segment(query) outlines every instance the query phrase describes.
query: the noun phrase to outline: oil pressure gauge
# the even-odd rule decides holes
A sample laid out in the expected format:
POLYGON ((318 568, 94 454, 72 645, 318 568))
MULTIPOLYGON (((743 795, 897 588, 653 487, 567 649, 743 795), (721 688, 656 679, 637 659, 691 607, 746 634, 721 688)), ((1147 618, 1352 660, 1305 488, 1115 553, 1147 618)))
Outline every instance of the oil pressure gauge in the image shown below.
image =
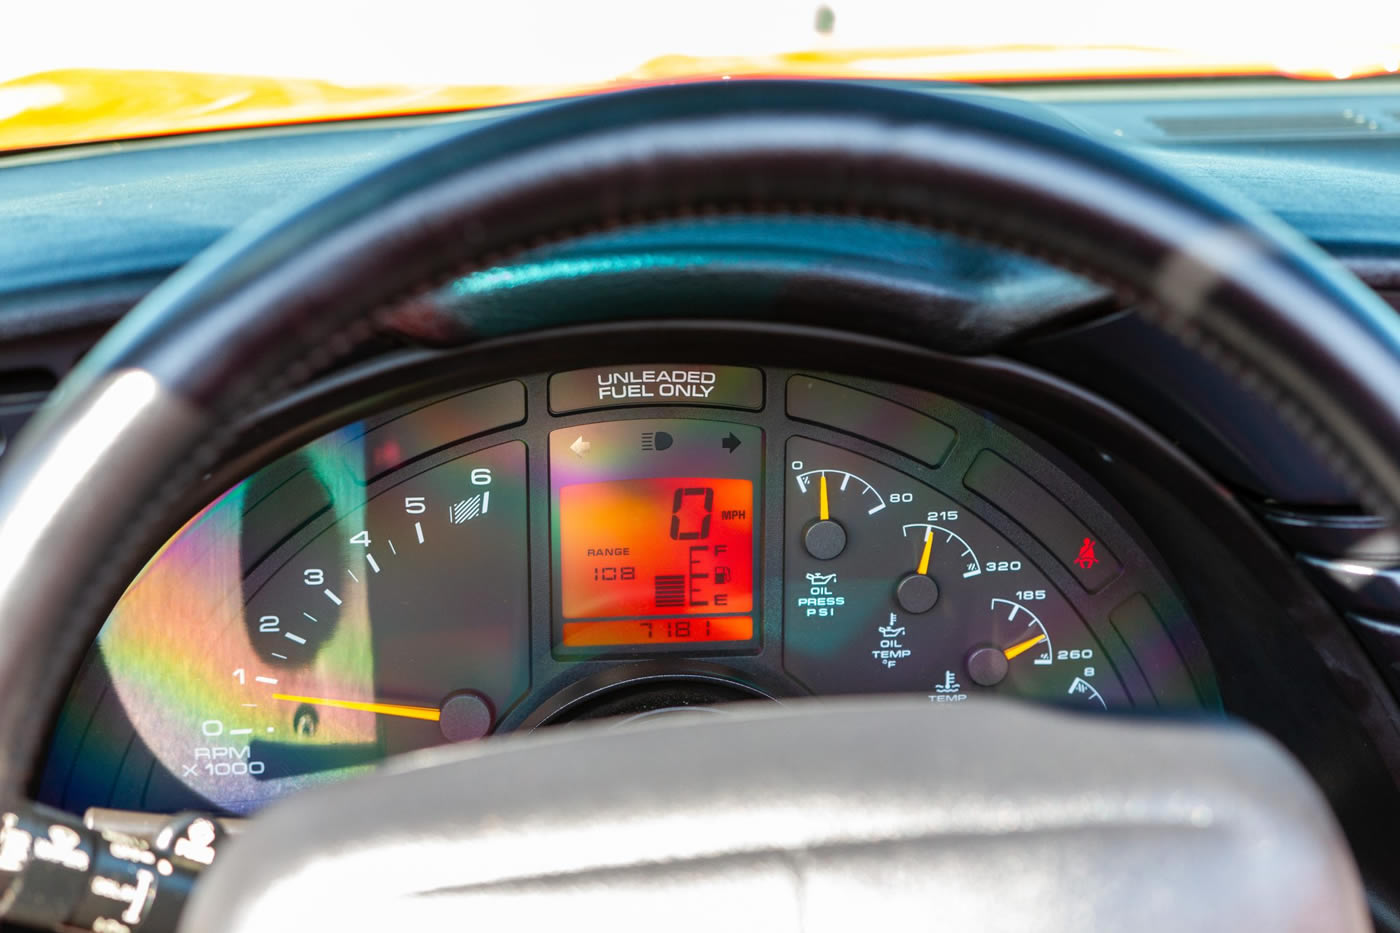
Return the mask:
POLYGON ((788 671, 818 693, 920 692, 939 704, 963 702, 991 692, 1097 708, 1129 705, 1127 694, 1092 631, 1044 573, 997 531, 949 497, 903 473, 847 449, 797 436, 788 442, 784 531, 785 543, 784 662, 788 671))

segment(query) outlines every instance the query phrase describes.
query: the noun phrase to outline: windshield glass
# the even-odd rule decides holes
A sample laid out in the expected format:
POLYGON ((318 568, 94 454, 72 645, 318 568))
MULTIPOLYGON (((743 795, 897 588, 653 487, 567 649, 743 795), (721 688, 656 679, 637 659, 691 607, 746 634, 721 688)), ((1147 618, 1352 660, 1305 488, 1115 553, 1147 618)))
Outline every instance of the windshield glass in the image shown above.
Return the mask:
POLYGON ((941 4, 888 0, 708 0, 699 3, 682 0, 514 0, 480 3, 433 0, 252 0, 215 8, 179 0, 21 4, 7 11, 0 57, 0 150, 216 128, 394 114, 450 111, 681 79, 765 76, 894 78, 990 82, 1269 75, 1340 80, 1400 70, 1400 5, 1390 0, 1335 0, 1327 4, 1291 4, 1268 0, 1181 0, 1152 6, 1118 0, 941 4))

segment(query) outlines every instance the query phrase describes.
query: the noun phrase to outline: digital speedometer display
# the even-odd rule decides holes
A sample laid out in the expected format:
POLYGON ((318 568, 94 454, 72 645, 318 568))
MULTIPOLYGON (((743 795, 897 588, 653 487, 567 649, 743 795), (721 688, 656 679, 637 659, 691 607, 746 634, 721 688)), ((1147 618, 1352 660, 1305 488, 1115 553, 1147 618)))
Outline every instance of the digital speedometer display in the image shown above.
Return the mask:
POLYGON ((560 494, 561 609, 565 619, 663 616, 750 612, 753 600, 753 484, 748 480, 686 477, 637 479, 566 486, 560 494))
POLYGON ((757 491, 761 459, 762 432, 747 426, 697 419, 604 422, 556 431, 551 438, 551 478, 554 508, 556 646, 566 653, 603 651, 633 653, 707 643, 726 651, 756 641, 757 491))

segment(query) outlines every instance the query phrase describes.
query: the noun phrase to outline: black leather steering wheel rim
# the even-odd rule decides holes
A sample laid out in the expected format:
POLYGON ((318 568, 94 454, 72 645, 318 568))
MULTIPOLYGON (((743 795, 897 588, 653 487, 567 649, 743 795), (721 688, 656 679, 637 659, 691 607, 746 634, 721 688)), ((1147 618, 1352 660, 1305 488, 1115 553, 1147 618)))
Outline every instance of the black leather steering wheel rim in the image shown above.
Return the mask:
MULTIPOLYGON (((22 794, 51 712, 107 606, 125 582, 110 556, 143 541, 162 510, 224 450, 234 421, 370 337, 383 316, 456 277, 504 263, 528 248, 604 228, 716 213, 736 216, 793 212, 855 216, 944 230, 1033 255, 1108 285, 1137 304, 1151 320, 1277 403, 1370 505, 1400 515, 1400 330, 1390 309, 1315 248, 1263 216, 1192 188, 1139 160, 1060 130, 961 100, 851 85, 744 82, 656 89, 564 104, 480 130, 456 131, 301 207, 234 234, 161 286, 100 343, 13 446, 0 477, 0 646, 0 792, 22 794)), ((551 325, 547 310, 520 311, 520 320, 490 322, 497 331, 551 325)))

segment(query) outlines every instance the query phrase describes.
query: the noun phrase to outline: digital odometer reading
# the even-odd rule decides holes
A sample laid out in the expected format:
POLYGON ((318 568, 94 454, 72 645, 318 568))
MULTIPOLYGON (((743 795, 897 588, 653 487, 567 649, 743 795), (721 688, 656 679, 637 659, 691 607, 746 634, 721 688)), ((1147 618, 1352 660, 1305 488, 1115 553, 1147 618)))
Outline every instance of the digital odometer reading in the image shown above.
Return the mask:
MULTIPOLYGON (((753 484, 748 479, 688 478, 644 478, 570 485, 560 489, 561 606, 564 619, 631 619, 700 615, 708 616, 749 613, 753 607, 753 484)), ((688 627, 653 625, 648 629, 633 622, 630 629, 637 637, 624 640, 619 626, 586 638, 579 627, 566 625, 565 644, 607 644, 733 640, 751 637, 752 629, 741 635, 733 624, 714 619, 688 627)))
POLYGON ((567 647, 589 647, 622 645, 679 644, 694 642, 733 641, 748 641, 754 637, 753 619, 746 615, 715 618, 639 619, 604 621, 564 622, 562 644, 567 647))

